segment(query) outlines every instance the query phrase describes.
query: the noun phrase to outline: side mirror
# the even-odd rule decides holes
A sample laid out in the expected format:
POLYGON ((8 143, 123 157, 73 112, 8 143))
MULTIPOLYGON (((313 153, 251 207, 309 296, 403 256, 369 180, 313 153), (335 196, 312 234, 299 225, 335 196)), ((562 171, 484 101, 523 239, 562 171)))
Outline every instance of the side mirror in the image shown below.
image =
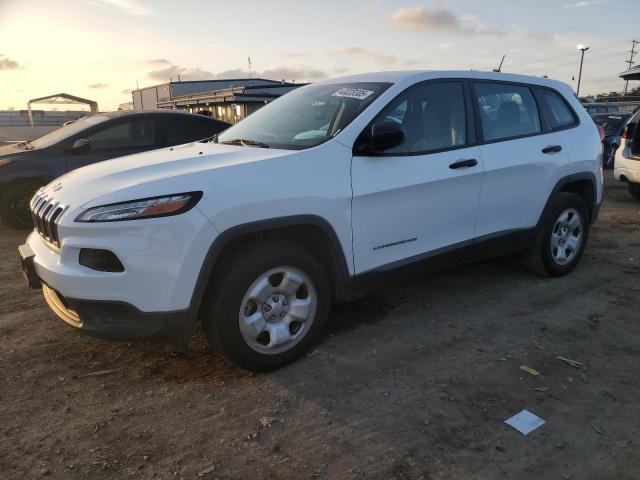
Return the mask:
POLYGON ((90 140, 85 138, 83 138, 75 140, 70 150, 75 153, 78 153, 90 150, 91 146, 91 144, 90 140))
POLYGON ((394 122, 377 122, 372 125, 367 135, 362 138, 357 149, 357 153, 366 154, 372 154, 381 153, 390 148, 400 145, 406 139, 406 133, 404 129, 401 125, 394 122))

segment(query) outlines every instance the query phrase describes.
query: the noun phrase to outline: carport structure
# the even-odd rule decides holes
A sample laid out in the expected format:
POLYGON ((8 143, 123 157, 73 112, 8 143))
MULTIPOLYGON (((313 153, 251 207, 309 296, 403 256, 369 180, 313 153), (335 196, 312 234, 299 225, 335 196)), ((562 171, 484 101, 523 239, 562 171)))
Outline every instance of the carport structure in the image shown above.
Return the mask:
POLYGON ((625 88, 625 92, 626 94, 627 86, 629 81, 632 80, 640 81, 640 65, 636 65, 628 70, 619 74, 620 77, 626 81, 625 88))
POLYGON ((95 101, 75 96, 65 93, 60 93, 52 95, 29 100, 27 104, 28 114, 30 125, 33 126, 32 110, 31 105, 35 103, 56 104, 54 105, 65 104, 83 104, 89 106, 91 114, 95 114, 98 113, 98 105, 95 101))

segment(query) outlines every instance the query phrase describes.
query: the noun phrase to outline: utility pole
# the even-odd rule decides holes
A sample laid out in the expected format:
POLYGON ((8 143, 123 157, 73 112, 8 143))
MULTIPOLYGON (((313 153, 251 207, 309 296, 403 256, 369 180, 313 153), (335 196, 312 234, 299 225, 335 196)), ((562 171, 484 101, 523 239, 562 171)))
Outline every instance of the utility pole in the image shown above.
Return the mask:
POLYGON ((586 51, 591 47, 585 47, 582 45, 578 45, 578 50, 581 50, 581 60, 580 65, 578 82, 576 95, 579 97, 581 78, 584 56, 585 51, 586 51))
MULTIPOLYGON (((635 49, 636 45, 640 44, 640 41, 632 40, 632 48, 630 51, 630 57, 628 61, 624 63, 628 63, 628 69, 631 69, 634 63, 633 60, 636 53, 638 53, 635 49)), ((628 88, 628 80, 625 81, 624 94, 626 95, 628 88)))

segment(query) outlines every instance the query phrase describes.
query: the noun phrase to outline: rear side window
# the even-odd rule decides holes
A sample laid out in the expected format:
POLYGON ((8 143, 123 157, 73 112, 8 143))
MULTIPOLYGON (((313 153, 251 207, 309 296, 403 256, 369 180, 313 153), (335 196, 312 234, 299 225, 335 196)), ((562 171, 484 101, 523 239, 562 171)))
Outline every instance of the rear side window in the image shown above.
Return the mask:
POLYGON ((476 82, 474 86, 485 141, 493 141, 533 134, 541 132, 539 112, 531 90, 527 87, 516 85, 497 83, 476 82))
POLYGON ((221 132, 224 129, 216 123, 205 118, 195 118, 184 115, 175 115, 162 118, 161 123, 164 135, 164 141, 165 145, 174 145, 187 143, 200 140, 214 135, 221 132))
POLYGON ((376 118, 375 122, 394 123, 402 125, 406 134, 404 142, 397 146, 384 151, 388 154, 418 154, 464 146, 466 142, 466 121, 464 91, 461 82, 438 82, 420 84, 413 86, 398 96, 380 112, 376 118))
POLYGON ((548 124, 548 127, 553 130, 570 126, 575 124, 576 122, 573 114, 567 105, 557 93, 548 90, 540 89, 538 91, 540 102, 548 124))

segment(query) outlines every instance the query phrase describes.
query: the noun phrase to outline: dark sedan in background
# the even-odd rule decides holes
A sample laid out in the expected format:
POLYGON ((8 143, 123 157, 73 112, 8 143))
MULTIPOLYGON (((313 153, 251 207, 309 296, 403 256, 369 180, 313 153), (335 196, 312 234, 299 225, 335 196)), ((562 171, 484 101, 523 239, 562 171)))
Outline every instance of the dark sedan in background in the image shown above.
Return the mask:
POLYGON ((173 111, 143 111, 125 112, 119 111, 88 116, 62 127, 34 140, 0 148, 0 215, 6 223, 17 228, 30 228, 32 224, 28 208, 29 202, 36 190, 65 173, 83 166, 122 156, 199 140, 218 134, 230 125, 205 116, 173 111))
POLYGON ((626 112, 624 113, 608 113, 592 114, 591 116, 596 124, 604 128, 603 151, 603 168, 613 168, 614 164, 615 154, 619 146, 622 133, 631 117, 631 113, 626 112))

